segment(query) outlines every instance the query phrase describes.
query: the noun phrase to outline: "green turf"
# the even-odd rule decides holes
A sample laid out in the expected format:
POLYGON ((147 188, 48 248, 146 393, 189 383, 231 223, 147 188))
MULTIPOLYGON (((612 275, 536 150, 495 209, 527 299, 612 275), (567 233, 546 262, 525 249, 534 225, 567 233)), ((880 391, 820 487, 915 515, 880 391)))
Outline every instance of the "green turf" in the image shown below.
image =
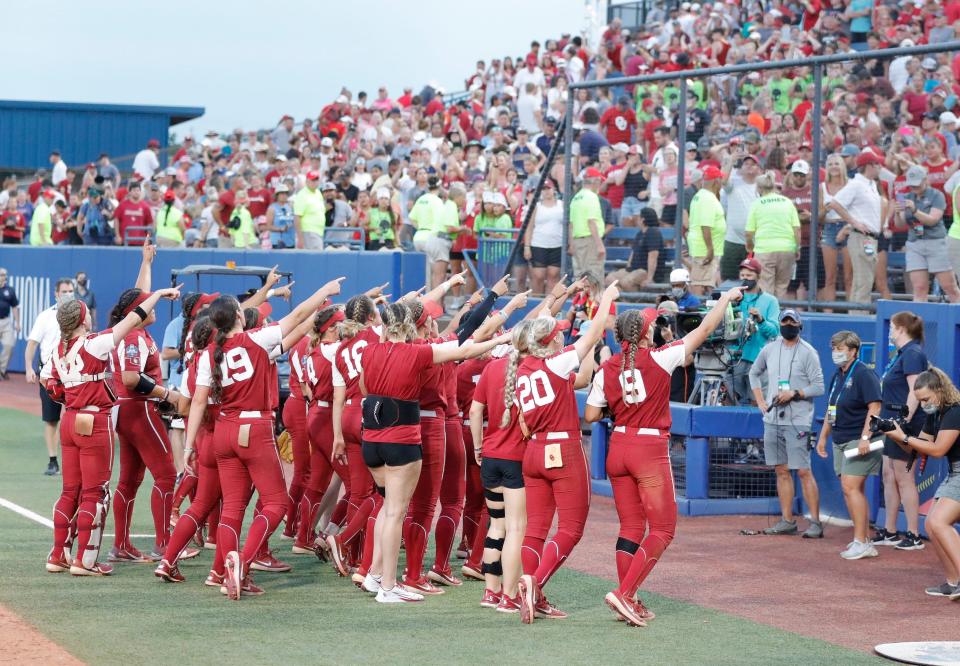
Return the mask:
MULTIPOLYGON (((551 600, 572 615, 565 621, 538 621, 533 627, 521 626, 518 617, 478 608, 482 585, 474 582, 417 605, 381 606, 311 556, 283 555, 296 567, 290 574, 258 574, 257 581, 268 594, 230 603, 215 590, 201 585, 213 555, 208 551, 181 566, 188 583, 178 585, 164 584, 153 576, 151 565, 120 565, 113 577, 96 579, 47 574, 42 566, 51 541, 51 530, 0 507, 0 572, 0 601, 82 660, 95 664, 164 663, 193 664, 301 663, 320 664, 416 662, 420 663, 471 664, 525 660, 547 663, 637 663, 638 659, 687 664, 866 663, 876 660, 869 655, 653 594, 646 599, 659 617, 646 629, 632 629, 616 622, 601 601, 611 584, 598 578, 563 569, 550 584, 551 600)), ((0 408, 0 496, 46 516, 58 493, 60 480, 40 476, 44 462, 38 418, 0 408)), ((139 495, 133 532, 151 533, 148 486, 139 495)), ((150 539, 140 539, 137 546, 148 547, 150 539)))

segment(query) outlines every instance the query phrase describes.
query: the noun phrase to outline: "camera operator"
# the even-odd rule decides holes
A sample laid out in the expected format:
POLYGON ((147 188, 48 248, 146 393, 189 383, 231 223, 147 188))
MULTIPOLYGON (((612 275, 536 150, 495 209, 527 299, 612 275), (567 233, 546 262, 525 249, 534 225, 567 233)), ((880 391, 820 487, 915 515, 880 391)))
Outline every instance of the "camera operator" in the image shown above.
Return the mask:
POLYGON ((816 481, 811 473, 809 439, 813 416, 813 398, 824 394, 823 373, 818 355, 812 346, 801 338, 802 322, 797 310, 787 309, 780 314, 780 338, 762 348, 749 373, 750 386, 763 416, 764 426, 764 454, 766 464, 775 467, 777 478, 777 488, 782 517, 775 525, 763 531, 770 535, 794 534, 799 530, 792 510, 795 488, 791 471, 796 470, 800 479, 803 495, 810 511, 810 524, 803 534, 803 538, 823 538, 823 531, 819 516, 819 493, 816 481), (766 384, 766 397, 761 387, 766 384))
POLYGON ((780 331, 777 321, 780 310, 779 303, 775 296, 763 292, 759 286, 759 278, 762 271, 760 263, 754 258, 748 258, 741 261, 739 277, 744 288, 742 297, 735 307, 741 315, 744 327, 736 344, 735 350, 740 357, 733 371, 733 388, 738 404, 753 404, 753 396, 750 387, 748 374, 753 363, 764 346, 779 335, 780 331))
MULTIPOLYGON (((929 362, 923 350, 924 324, 922 318, 908 311, 901 311, 890 317, 889 342, 898 350, 887 366, 882 377, 882 418, 893 418, 906 414, 906 429, 911 434, 918 434, 923 424, 923 413, 919 409, 913 390, 917 376, 928 368, 929 362)), ((919 550, 925 547, 919 536, 919 495, 914 474, 906 468, 910 457, 895 443, 887 439, 884 446, 882 475, 886 516, 884 528, 878 529, 873 539, 874 545, 893 546, 901 550, 919 550), (907 525, 907 534, 897 534, 897 520, 902 503, 907 525)))
POLYGON ((678 268, 671 271, 669 278, 671 287, 668 293, 667 298, 676 304, 680 311, 695 310, 700 308, 702 304, 700 298, 690 292, 690 274, 688 270, 684 268, 678 268))
POLYGON ((938 368, 932 367, 918 375, 914 384, 913 393, 926 417, 919 436, 907 435, 896 421, 877 423, 880 430, 886 430, 889 425, 895 426, 886 432, 888 440, 894 441, 908 453, 948 458, 949 474, 935 492, 935 503, 926 517, 925 527, 946 574, 946 582, 925 590, 926 594, 933 596, 946 596, 953 600, 960 599, 960 538, 952 525, 960 520, 960 428, 960 393, 946 374, 938 368))
MULTIPOLYGON (((679 310, 676 303, 670 300, 658 301, 658 316, 654 324, 653 342, 656 347, 660 348, 681 337, 678 330, 677 317, 679 310)), ((670 395, 670 401, 686 403, 689 399, 696 381, 696 371, 693 354, 688 354, 683 364, 675 369, 671 374, 670 395)))
POLYGON ((882 459, 880 451, 870 451, 871 419, 880 413, 881 403, 880 381, 874 372, 858 360, 862 340, 852 331, 839 331, 831 337, 832 360, 838 368, 830 382, 827 393, 828 405, 824 423, 817 444, 817 453, 823 458, 827 458, 826 441, 832 434, 834 471, 839 477, 848 512, 854 524, 854 539, 840 555, 845 559, 858 559, 878 556, 877 551, 867 536, 869 525, 869 508, 864 492, 866 476, 880 474, 882 459), (859 454, 849 459, 844 454, 846 449, 856 448, 859 454))

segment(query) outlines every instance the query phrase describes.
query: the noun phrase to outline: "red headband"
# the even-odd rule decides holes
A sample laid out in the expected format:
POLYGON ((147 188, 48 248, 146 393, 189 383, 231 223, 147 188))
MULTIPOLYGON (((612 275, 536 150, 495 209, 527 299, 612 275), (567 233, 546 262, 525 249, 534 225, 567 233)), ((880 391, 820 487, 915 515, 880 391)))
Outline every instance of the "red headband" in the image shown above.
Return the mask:
POLYGON ((215 292, 210 294, 201 294, 191 309, 190 314, 190 318, 195 318, 199 312, 200 308, 210 304, 220 296, 220 292, 215 292))
POLYGON ((333 325, 337 323, 341 322, 345 320, 345 315, 342 310, 338 310, 325 322, 324 322, 318 330, 318 334, 323 334, 327 330, 333 325))
POLYGON ((567 320, 557 320, 550 332, 539 340, 540 344, 544 345, 548 344, 558 332, 568 330, 570 327, 570 322, 567 320))
POLYGON ((147 291, 141 291, 139 295, 124 309, 123 314, 125 316, 129 315, 132 311, 138 307, 148 299, 151 294, 147 291))

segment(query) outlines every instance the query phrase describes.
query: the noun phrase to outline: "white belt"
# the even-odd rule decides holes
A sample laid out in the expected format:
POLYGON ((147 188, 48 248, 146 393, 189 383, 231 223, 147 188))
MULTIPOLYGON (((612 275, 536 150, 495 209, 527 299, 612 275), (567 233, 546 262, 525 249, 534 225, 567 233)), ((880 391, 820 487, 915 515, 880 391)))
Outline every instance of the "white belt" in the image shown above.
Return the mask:
POLYGON ((649 428, 628 428, 625 426, 617 426, 612 430, 618 433, 634 435, 658 436, 665 436, 668 434, 657 429, 649 428))
MULTIPOLYGON (((264 412, 258 411, 240 411, 238 417, 242 419, 247 418, 264 418, 264 412)), ((268 412, 267 415, 272 416, 272 413, 268 412)))
POLYGON ((576 439, 576 434, 565 432, 546 432, 544 433, 535 433, 531 435, 530 439, 541 440, 555 440, 576 439))
MULTIPOLYGON (((464 426, 471 426, 471 424, 470 420, 464 420, 464 426)), ((484 420, 482 424, 484 428, 487 428, 488 424, 488 422, 484 420)))
POLYGON ((433 410, 421 410, 420 413, 421 418, 426 417, 430 417, 435 418, 438 416, 437 411, 433 410))
POLYGON ((321 400, 317 400, 316 402, 317 406, 324 408, 328 408, 332 405, 329 402, 321 400))
POLYGON ((96 412, 100 412, 101 408, 97 406, 91 406, 87 406, 78 408, 73 408, 77 411, 96 412))

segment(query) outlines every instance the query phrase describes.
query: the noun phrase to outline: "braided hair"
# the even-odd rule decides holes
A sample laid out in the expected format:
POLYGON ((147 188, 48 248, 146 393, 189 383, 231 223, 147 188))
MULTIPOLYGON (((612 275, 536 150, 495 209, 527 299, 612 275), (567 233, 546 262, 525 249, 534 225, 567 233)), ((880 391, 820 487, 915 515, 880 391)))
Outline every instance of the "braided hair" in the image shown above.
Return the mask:
POLYGON ((342 311, 342 306, 338 305, 332 305, 318 311, 314 316, 311 336, 310 349, 314 349, 319 346, 322 335, 320 330, 337 312, 342 311))
POLYGON ((540 358, 546 358, 553 355, 549 348, 550 340, 545 344, 540 341, 552 331, 557 322, 552 318, 545 317, 532 320, 528 330, 526 344, 528 349, 527 354, 540 358))
MULTIPOLYGON (((641 310, 635 309, 623 312, 616 318, 615 327, 615 338, 622 347, 620 373, 621 378, 625 372, 628 368, 631 372, 635 369, 635 355, 637 348, 642 344, 641 333, 645 321, 641 310)), ((639 382, 630 381, 630 390, 634 398, 639 399, 638 387, 639 382)))
POLYGON ((382 313, 385 334, 389 337, 400 337, 408 342, 417 338, 417 333, 414 319, 411 314, 411 310, 404 303, 393 303, 385 306, 382 313))
POLYGON ((209 316, 205 312, 198 316, 194 324, 191 334, 191 341, 192 345, 195 350, 202 350, 208 345, 211 337, 214 333, 214 326, 209 316))
POLYGON ((353 339, 370 321, 374 316, 376 312, 376 307, 372 299, 364 293, 353 297, 346 302, 345 311, 346 320, 338 324, 338 330, 341 340, 353 339))
MULTIPOLYGON (((193 292, 184 296, 182 300, 182 316, 184 321, 179 342, 177 347, 179 354, 178 373, 182 374, 184 367, 184 357, 186 350, 186 341, 194 322, 194 318, 192 315, 193 308, 202 296, 200 292, 193 292)), ((195 345, 193 349, 199 349, 195 345)))
POLYGON ((123 291, 117 303, 110 312, 109 319, 109 327, 113 327, 119 324, 126 316, 125 312, 130 306, 141 294, 142 290, 138 288, 131 288, 123 291))
POLYGON ((514 403, 517 371, 521 357, 529 353, 528 335, 533 322, 532 320, 524 320, 513 329, 511 342, 514 348, 510 355, 505 374, 504 403, 504 413, 501 419, 500 428, 506 428, 510 421, 510 411, 514 403))
POLYGON ((76 300, 70 300, 58 306, 56 314, 56 318, 61 332, 61 342, 65 345, 70 339, 71 334, 84 323, 83 318, 84 309, 80 301, 76 300))
POLYGON ((424 309, 423 303, 418 299, 412 302, 408 305, 410 312, 411 318, 419 332, 420 326, 417 326, 417 323, 423 315, 424 309))
POLYGON ((214 348, 211 361, 212 384, 211 389, 211 397, 215 402, 219 402, 222 394, 223 385, 222 364, 224 360, 223 346, 227 341, 229 332, 233 329, 236 322, 237 315, 240 311, 239 302, 232 296, 227 295, 218 297, 208 308, 210 322, 217 328, 214 340, 214 348))

